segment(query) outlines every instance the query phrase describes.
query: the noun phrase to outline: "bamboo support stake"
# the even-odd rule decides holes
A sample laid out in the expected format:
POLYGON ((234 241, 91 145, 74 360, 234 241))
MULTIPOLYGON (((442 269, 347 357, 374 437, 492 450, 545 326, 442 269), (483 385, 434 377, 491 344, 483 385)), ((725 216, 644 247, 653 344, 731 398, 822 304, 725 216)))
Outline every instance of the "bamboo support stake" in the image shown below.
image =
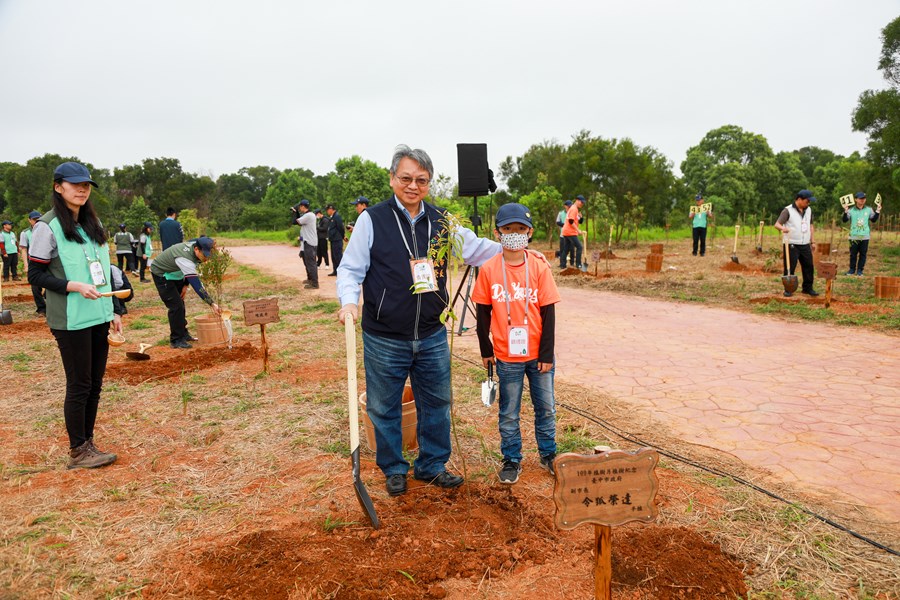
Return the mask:
POLYGON ((266 331, 265 324, 260 324, 261 332, 261 341, 263 352, 263 372, 268 374, 269 355, 266 337, 266 331))

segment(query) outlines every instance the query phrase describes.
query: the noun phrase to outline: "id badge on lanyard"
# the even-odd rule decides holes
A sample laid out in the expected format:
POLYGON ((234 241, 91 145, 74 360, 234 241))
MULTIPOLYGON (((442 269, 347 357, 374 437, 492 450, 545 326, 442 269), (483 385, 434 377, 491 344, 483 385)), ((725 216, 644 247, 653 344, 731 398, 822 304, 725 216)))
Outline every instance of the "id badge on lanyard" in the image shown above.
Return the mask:
POLYGON ((510 356, 528 356, 529 352, 528 343, 529 339, 527 326, 509 326, 508 331, 508 348, 510 356))
POLYGON ((430 259, 423 258, 419 259, 413 258, 409 260, 414 286, 414 293, 419 294, 434 291, 438 289, 433 263, 430 259))
POLYGON ((97 287, 105 285, 107 283, 103 267, 99 260, 89 260, 89 269, 93 284, 97 287))

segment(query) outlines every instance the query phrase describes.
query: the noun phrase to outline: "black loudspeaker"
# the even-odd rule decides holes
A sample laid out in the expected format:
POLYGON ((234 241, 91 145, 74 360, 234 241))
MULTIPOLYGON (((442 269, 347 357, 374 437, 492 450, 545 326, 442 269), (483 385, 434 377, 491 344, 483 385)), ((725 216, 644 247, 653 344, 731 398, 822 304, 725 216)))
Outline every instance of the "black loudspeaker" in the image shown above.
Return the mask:
POLYGON ((459 143, 457 147, 459 184, 458 195, 480 197, 487 196, 490 190, 491 176, 490 178, 487 156, 487 144, 469 144, 459 143))

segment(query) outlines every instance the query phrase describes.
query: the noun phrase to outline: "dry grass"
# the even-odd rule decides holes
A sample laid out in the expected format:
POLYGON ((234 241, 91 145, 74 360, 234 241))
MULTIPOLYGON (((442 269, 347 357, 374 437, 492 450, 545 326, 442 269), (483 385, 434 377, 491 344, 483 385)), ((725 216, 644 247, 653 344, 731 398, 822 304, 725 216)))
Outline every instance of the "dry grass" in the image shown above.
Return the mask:
MULTIPOLYGON (((261 376, 261 359, 233 362, 198 371, 192 359, 178 376, 135 385, 108 380, 103 396, 96 435, 98 446, 120 454, 116 467, 92 471, 65 471, 67 443, 62 418, 62 379, 56 345, 47 331, 15 336, 0 335, 5 409, 0 420, 0 598, 136 598, 155 590, 177 589, 181 573, 161 569, 164 558, 241 532, 280 527, 298 518, 310 523, 359 522, 358 511, 346 512, 340 499, 347 493, 347 416, 342 327, 333 319, 334 303, 312 301, 291 281, 277 281, 245 268, 239 278, 229 281, 225 293, 233 310, 245 299, 277 295, 283 320, 266 328, 271 350, 271 373, 261 376)), ((898 561, 818 522, 797 516, 783 505, 728 481, 667 460, 659 472, 664 479, 660 523, 684 525, 704 532, 750 566, 747 573, 755 598, 899 597, 898 561)), ((495 424, 479 401, 479 381, 484 375, 474 357, 461 354, 454 358, 458 429, 470 481, 488 481, 495 476, 499 443, 495 424)), ((573 386, 558 385, 559 402, 582 407, 657 445, 713 464, 767 486, 764 474, 755 472, 707 448, 687 447, 622 401, 573 386)), ((165 313, 152 286, 140 286, 129 310, 126 350, 139 341, 157 344, 150 352, 155 356, 168 355, 165 313)), ((571 412, 559 410, 559 441, 582 451, 602 442, 626 448, 616 437, 571 412)), ((235 332, 239 340, 259 344, 259 328, 244 327, 237 309, 235 332)), ((369 452, 365 480, 380 486, 369 452)), ((189 293, 189 315, 199 315, 205 308, 189 293)), ((523 414, 523 440, 533 439, 528 413, 523 414)), ((886 532, 876 523, 865 531, 884 539, 886 532)), ((18 321, 27 312, 27 305, 14 305, 18 321)), ((788 498, 803 498, 792 489, 777 489, 788 498)), ((816 507, 816 511, 832 513, 842 507, 816 507)), ((852 519, 851 509, 835 519, 852 519)), ((545 494, 547 488, 534 486, 534 493, 545 494)))

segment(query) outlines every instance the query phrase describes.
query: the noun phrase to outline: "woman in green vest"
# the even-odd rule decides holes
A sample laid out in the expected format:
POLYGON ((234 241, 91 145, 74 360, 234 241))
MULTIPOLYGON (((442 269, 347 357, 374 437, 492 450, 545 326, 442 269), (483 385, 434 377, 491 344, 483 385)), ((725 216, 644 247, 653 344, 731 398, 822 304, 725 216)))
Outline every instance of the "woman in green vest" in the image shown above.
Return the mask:
POLYGON ((147 265, 153 251, 151 238, 152 228, 152 223, 144 221, 139 240, 138 252, 140 264, 140 282, 145 283, 151 282, 145 276, 147 265))
POLYGON ((114 314, 111 297, 101 297, 101 293, 112 290, 109 279, 110 267, 107 235, 90 201, 91 186, 97 187, 86 167, 73 161, 58 165, 54 173, 52 208, 34 225, 30 249, 28 276, 31 283, 46 289, 47 322, 57 342, 66 376, 64 415, 70 446, 69 469, 102 467, 115 461, 117 455, 100 451, 93 443, 94 428, 109 349, 107 337, 111 325, 116 332, 122 333, 121 317, 114 314))

